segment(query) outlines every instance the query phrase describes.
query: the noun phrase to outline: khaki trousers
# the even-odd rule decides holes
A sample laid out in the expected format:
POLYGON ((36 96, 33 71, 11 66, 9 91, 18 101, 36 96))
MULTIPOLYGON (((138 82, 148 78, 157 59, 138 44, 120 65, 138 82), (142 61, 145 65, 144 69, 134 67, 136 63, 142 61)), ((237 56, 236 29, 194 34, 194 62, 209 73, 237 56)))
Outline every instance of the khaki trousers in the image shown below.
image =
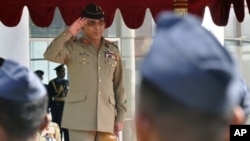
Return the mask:
POLYGON ((116 141, 116 136, 110 133, 101 132, 89 131, 83 131, 73 130, 69 130, 69 135, 70 141, 116 141))

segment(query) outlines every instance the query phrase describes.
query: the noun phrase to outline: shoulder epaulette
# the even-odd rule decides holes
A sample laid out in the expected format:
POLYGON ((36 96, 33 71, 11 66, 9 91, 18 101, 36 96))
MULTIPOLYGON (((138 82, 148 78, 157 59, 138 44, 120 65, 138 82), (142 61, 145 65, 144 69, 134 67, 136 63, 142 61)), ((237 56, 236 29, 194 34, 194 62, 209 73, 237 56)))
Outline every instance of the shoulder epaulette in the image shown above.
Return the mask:
POLYGON ((78 39, 76 37, 72 37, 71 36, 70 41, 76 41, 78 39))
POLYGON ((115 43, 108 40, 105 40, 105 45, 109 47, 111 45, 117 48, 119 47, 115 44, 115 43))

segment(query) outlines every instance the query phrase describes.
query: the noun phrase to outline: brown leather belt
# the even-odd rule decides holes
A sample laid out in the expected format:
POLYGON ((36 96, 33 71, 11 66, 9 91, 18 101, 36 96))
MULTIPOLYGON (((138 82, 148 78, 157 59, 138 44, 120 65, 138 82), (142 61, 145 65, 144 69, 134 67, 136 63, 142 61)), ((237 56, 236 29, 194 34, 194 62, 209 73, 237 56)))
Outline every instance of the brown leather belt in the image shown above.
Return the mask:
POLYGON ((65 101, 65 98, 67 97, 57 97, 53 99, 55 100, 53 101, 65 101))

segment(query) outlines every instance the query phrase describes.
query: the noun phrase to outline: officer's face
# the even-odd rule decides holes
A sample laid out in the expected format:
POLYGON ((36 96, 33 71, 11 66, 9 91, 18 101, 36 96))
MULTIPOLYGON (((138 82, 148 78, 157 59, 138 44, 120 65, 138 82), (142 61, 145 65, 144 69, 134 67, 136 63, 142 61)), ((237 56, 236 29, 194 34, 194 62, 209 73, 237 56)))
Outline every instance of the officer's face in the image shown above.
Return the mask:
POLYGON ((87 22, 87 23, 83 28, 83 30, 85 35, 92 40, 100 40, 104 31, 105 27, 105 23, 106 24, 104 20, 104 18, 100 19, 89 19, 88 17, 87 22))
POLYGON ((65 76, 65 71, 63 70, 59 70, 61 71, 57 71, 57 76, 60 78, 64 78, 65 76))

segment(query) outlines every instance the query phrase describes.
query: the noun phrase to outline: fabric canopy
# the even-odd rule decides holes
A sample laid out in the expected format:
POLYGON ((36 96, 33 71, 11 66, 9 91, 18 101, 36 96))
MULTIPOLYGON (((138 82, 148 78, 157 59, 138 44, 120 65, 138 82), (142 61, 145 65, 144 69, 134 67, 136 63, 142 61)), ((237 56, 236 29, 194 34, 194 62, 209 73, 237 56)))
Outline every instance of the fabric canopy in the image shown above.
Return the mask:
MULTIPOLYGON (((147 8, 149 8, 154 19, 155 19, 158 13, 162 11, 167 10, 173 11, 174 8, 173 3, 174 0, 0 0, 0 21, 6 26, 12 27, 17 25, 20 20, 24 6, 27 6, 32 20, 37 26, 42 27, 46 27, 50 25, 53 19, 55 8, 58 7, 63 19, 67 25, 69 25, 80 16, 82 10, 85 5, 89 3, 95 3, 101 5, 101 6, 105 12, 105 16, 107 20, 107 28, 111 25, 113 21, 116 9, 119 9, 121 13, 125 23, 128 27, 134 29, 139 28, 142 24, 144 20, 145 13, 147 8)), ((244 19, 244 2, 246 1, 248 7, 250 7, 250 0, 188 0, 188 12, 203 17, 206 5, 210 10, 212 18, 215 24, 221 26, 225 26, 228 22, 230 7, 233 6, 235 14, 239 22, 242 22, 244 19)))

